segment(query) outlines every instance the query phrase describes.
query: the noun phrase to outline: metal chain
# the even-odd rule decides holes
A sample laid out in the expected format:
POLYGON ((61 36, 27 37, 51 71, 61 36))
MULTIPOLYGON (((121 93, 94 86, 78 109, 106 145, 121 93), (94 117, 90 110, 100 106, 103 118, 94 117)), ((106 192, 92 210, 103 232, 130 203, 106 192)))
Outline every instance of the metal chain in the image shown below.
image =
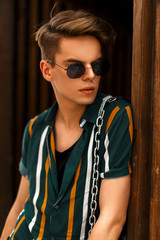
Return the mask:
POLYGON ((100 145, 100 143, 99 136, 101 132, 101 128, 103 124, 103 117, 105 112, 104 110, 100 110, 102 111, 100 112, 96 122, 97 130, 95 134, 95 143, 96 145, 94 149, 94 159, 93 170, 92 179, 93 179, 91 191, 91 201, 90 206, 91 214, 89 218, 90 229, 89 234, 90 234, 92 229, 96 222, 96 218, 95 214, 97 207, 97 200, 96 200, 98 192, 98 188, 99 170, 98 171, 99 163, 99 157, 98 152, 100 145))
POLYGON ((95 134, 95 139, 94 158, 93 170, 92 179, 91 198, 90 208, 91 212, 89 219, 90 229, 88 234, 90 234, 96 222, 96 217, 95 215, 97 207, 97 202, 98 188, 99 170, 99 157, 98 153, 100 145, 100 141, 99 139, 103 122, 103 118, 105 111, 104 112, 104 107, 106 102, 111 102, 117 99, 110 96, 108 96, 102 103, 100 108, 98 117, 96 121, 96 126, 97 130, 95 134))

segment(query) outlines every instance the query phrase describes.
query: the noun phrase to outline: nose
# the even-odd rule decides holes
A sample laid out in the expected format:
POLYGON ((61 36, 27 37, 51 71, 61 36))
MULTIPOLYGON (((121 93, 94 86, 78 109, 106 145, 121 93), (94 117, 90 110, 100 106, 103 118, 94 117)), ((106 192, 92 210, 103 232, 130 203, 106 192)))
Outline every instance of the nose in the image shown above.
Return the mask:
POLYGON ((85 71, 82 77, 84 81, 85 80, 90 80, 94 78, 95 76, 95 72, 94 74, 93 70, 91 66, 86 68, 85 67, 85 71))

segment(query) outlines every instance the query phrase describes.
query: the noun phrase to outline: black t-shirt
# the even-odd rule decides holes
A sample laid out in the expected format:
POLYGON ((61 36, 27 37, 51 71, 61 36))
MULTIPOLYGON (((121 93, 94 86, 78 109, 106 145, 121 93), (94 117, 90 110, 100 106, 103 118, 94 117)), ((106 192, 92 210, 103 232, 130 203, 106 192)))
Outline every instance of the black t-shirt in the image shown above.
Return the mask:
POLYGON ((68 149, 63 152, 59 152, 56 150, 55 152, 56 158, 57 168, 58 176, 58 180, 59 190, 61 186, 64 173, 65 166, 68 159, 76 143, 68 149))

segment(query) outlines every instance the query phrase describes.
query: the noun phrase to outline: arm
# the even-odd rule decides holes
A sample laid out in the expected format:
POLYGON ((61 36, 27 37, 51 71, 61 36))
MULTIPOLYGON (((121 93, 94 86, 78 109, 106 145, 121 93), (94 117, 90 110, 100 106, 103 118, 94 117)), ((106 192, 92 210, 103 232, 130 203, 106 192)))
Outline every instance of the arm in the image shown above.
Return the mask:
POLYGON ((26 177, 22 176, 21 179, 19 188, 16 199, 10 211, 6 220, 6 222, 2 233, 1 240, 6 240, 7 238, 11 233, 15 226, 19 213, 23 210, 26 198, 29 193, 29 182, 28 177, 26 177))
POLYGON ((102 180, 101 186, 100 189, 100 215, 90 235, 88 240, 95 240, 99 239, 104 240, 117 240, 120 235, 121 232, 124 224, 126 220, 126 216, 129 199, 130 191, 130 175, 127 176, 118 178, 110 179, 106 179, 102 180))

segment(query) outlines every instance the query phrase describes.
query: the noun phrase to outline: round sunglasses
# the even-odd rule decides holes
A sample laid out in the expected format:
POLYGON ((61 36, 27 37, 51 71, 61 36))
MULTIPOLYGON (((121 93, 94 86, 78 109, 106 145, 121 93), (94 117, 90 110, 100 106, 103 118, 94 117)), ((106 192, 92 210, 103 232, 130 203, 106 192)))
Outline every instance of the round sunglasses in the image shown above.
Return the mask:
MULTIPOLYGON (((71 64, 66 68, 65 68, 50 60, 46 60, 46 62, 53 63, 59 67, 63 69, 67 72, 68 77, 72 79, 79 78, 83 75, 84 75, 86 69, 89 69, 90 67, 89 68, 85 68, 84 64, 80 62, 73 63, 71 64)), ((105 61, 101 59, 99 59, 91 63, 91 66, 94 73, 98 76, 102 76, 106 74, 108 72, 110 65, 108 61, 105 61)))

